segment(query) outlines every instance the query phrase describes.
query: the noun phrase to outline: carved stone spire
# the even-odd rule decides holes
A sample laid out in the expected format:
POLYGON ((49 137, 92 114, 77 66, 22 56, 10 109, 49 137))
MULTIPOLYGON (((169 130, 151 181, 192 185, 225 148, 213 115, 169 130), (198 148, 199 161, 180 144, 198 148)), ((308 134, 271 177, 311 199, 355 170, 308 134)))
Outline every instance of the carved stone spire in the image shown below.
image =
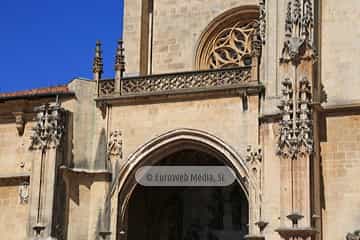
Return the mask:
POLYGON ((311 174, 311 157, 314 152, 313 127, 312 84, 314 81, 313 67, 315 55, 315 51, 313 47, 313 27, 312 19, 313 13, 312 0, 288 0, 287 11, 285 19, 285 29, 284 44, 280 61, 280 70, 284 78, 282 82, 282 99, 279 106, 282 118, 279 124, 280 128, 278 142, 278 153, 284 162, 284 166, 289 166, 290 169, 288 179, 291 183, 291 190, 285 194, 291 200, 291 204, 286 207, 289 214, 287 218, 292 224, 285 227, 278 228, 277 231, 283 239, 297 239, 306 240, 315 235, 317 231, 314 227, 313 220, 311 211, 306 204, 311 201, 311 187, 310 182, 303 181, 304 176, 299 173, 311 174))
POLYGON ((288 2, 287 9, 286 17, 285 22, 285 37, 291 37, 292 33, 292 21, 291 6, 292 6, 291 2, 288 2))
POLYGON ((302 34, 305 38, 309 38, 310 41, 312 41, 311 37, 312 30, 314 26, 313 8, 311 0, 304 0, 304 15, 302 19, 302 34))
POLYGON ((121 84, 121 78, 122 78, 125 71, 125 57, 124 52, 123 41, 120 39, 118 42, 115 59, 115 91, 120 92, 121 84))
POLYGON ((101 42, 99 41, 96 42, 95 54, 93 62, 93 66, 94 80, 99 81, 103 72, 103 62, 101 46, 101 42))
POLYGON ((290 0, 288 3, 286 16, 285 23, 285 38, 281 61, 284 62, 288 62, 290 61, 294 64, 299 64, 300 59, 310 58, 310 59, 314 57, 313 40, 313 28, 314 26, 312 0, 290 0))
POLYGON ((311 0, 289 0, 285 22, 285 38, 283 51, 281 60, 282 64, 294 67, 295 75, 286 77, 282 84, 282 100, 279 106, 282 115, 282 119, 280 123, 280 133, 278 145, 278 154, 284 157, 289 157, 295 160, 298 155, 309 154, 313 153, 312 118, 312 92, 310 79, 312 78, 311 69, 312 62, 314 55, 314 50, 312 46, 313 22, 313 9, 311 0), (306 66, 307 70, 302 72, 303 77, 299 78, 299 65, 306 66))

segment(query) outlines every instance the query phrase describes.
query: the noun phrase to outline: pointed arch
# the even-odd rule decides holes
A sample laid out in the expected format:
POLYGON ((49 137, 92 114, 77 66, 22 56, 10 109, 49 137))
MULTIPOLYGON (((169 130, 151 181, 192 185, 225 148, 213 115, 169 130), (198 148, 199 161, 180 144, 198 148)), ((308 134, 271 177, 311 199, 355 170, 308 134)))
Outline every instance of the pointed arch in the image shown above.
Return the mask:
POLYGON ((219 159, 222 159, 227 166, 231 167, 237 176, 240 185, 249 200, 249 175, 248 170, 245 165, 244 159, 229 145, 217 137, 209 133, 199 130, 183 128, 170 131, 153 139, 139 148, 132 154, 129 157, 125 163, 121 168, 115 183, 112 196, 118 198, 117 202, 118 206, 116 208, 119 215, 116 226, 124 221, 126 211, 130 197, 137 184, 135 180, 135 172, 141 167, 145 165, 151 165, 155 164, 165 157, 182 150, 186 149, 190 149, 202 151, 211 154, 219 159))

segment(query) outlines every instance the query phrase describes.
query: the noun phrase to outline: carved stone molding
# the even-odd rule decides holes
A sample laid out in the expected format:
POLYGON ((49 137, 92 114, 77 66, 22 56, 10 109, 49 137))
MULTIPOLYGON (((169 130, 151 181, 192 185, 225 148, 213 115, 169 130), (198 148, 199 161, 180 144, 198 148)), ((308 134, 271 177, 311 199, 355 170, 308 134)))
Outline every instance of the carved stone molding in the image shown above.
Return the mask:
POLYGON ((108 156, 109 160, 116 158, 117 159, 121 159, 122 157, 122 134, 120 130, 115 130, 111 132, 110 137, 108 143, 108 156))
POLYGON ((249 168, 250 169, 254 167, 258 168, 257 169, 261 167, 262 161, 262 151, 261 147, 258 146, 254 147, 250 145, 247 148, 246 163, 249 168))
POLYGON ((15 118, 16 127, 18 132, 19 136, 22 136, 24 132, 25 123, 24 114, 23 112, 13 112, 13 114, 15 118))
POLYGON ((247 167, 249 171, 249 176, 254 185, 256 195, 257 195, 258 200, 257 200, 259 209, 261 206, 262 184, 262 167, 263 155, 261 147, 257 146, 253 146, 249 145, 247 148, 247 152, 246 159, 245 157, 247 167))
POLYGON ((310 154, 313 152, 312 113, 311 105, 312 103, 311 89, 309 80, 305 77, 298 83, 294 83, 287 77, 282 83, 282 93, 283 97, 279 106, 282 116, 282 120, 280 122, 280 134, 278 142, 278 154, 284 157, 289 157, 293 159, 296 159, 298 155, 310 154))
POLYGON ((99 95, 106 96, 107 96, 111 95, 115 93, 115 81, 109 80, 102 80, 99 84, 99 95))
POLYGON ((233 68, 217 70, 211 70, 192 72, 185 72, 166 74, 122 78, 121 83, 121 89, 120 94, 115 91, 115 84, 114 80, 105 80, 99 81, 99 97, 124 96, 129 96, 147 94, 152 94, 169 93, 174 91, 187 90, 219 89, 229 87, 238 87, 242 85, 250 84, 252 82, 251 67, 244 67, 240 68, 233 68))
POLYGON ((259 0, 259 34, 262 44, 265 44, 266 36, 266 0, 259 0))
POLYGON ((29 201, 29 182, 26 181, 22 183, 19 187, 19 196, 20 204, 27 204, 29 201))
POLYGON ((64 110, 60 106, 60 104, 56 103, 52 105, 48 104, 36 108, 37 113, 36 120, 36 125, 33 129, 33 134, 31 137, 31 143, 30 150, 42 150, 50 148, 57 148, 61 142, 62 137, 64 132, 64 110))
POLYGON ((247 167, 249 171, 249 176, 253 185, 253 195, 252 200, 254 205, 253 210, 254 217, 252 221, 257 221, 253 224, 257 225, 258 231, 256 234, 253 232, 245 238, 248 239, 264 239, 263 232, 268 223, 263 221, 261 212, 262 206, 263 181, 263 154, 262 150, 260 146, 254 146, 248 145, 247 150, 246 159, 245 157, 247 167))
POLYGON ((278 145, 278 154, 284 157, 289 157, 295 160, 299 155, 310 154, 313 152, 313 135, 312 130, 313 126, 312 119, 312 89, 311 84, 312 74, 312 62, 314 58, 313 35, 314 22, 313 15, 313 5, 312 0, 289 0, 288 3, 285 24, 285 38, 284 45, 280 62, 286 65, 285 72, 289 74, 289 66, 293 67, 293 75, 286 77, 282 83, 282 99, 279 106, 282 116, 280 123, 280 131, 278 145), (305 67, 299 68, 300 64, 305 67), (300 80, 297 79, 302 76, 300 80))
POLYGON ((285 38, 281 61, 284 62, 288 62, 290 61, 296 64, 302 59, 310 59, 314 58, 315 50, 313 44, 313 30, 314 26, 313 9, 313 5, 312 0, 289 0, 287 7, 287 10, 285 24, 285 38))

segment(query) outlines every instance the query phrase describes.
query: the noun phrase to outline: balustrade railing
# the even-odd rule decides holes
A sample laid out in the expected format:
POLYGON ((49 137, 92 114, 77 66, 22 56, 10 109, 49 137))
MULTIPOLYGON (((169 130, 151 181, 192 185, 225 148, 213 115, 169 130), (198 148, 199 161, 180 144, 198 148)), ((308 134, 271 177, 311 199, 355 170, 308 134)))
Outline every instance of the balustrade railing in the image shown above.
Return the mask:
POLYGON ((122 78, 119 85, 120 89, 116 89, 115 80, 100 80, 98 88, 98 97, 108 97, 125 96, 149 94, 168 93, 184 90, 219 89, 217 88, 236 87, 245 86, 258 79, 252 77, 252 66, 247 67, 242 67, 222 69, 200 71, 184 72, 165 74, 152 75, 122 78))

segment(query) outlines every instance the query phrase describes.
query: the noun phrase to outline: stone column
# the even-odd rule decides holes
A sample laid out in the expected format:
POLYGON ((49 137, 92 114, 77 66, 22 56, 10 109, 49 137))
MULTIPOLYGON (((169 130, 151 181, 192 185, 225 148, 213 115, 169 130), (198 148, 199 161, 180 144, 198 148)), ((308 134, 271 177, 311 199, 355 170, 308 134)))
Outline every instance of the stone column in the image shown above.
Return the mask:
POLYGON ((64 130, 64 112, 58 103, 50 105, 46 104, 35 109, 37 112, 36 121, 36 125, 33 129, 33 134, 31 138, 32 142, 31 143, 30 150, 35 152, 37 156, 33 161, 33 168, 31 179, 31 190, 30 213, 30 224, 29 239, 55 239, 53 235, 53 219, 54 197, 56 186, 57 164, 59 149, 64 130))

